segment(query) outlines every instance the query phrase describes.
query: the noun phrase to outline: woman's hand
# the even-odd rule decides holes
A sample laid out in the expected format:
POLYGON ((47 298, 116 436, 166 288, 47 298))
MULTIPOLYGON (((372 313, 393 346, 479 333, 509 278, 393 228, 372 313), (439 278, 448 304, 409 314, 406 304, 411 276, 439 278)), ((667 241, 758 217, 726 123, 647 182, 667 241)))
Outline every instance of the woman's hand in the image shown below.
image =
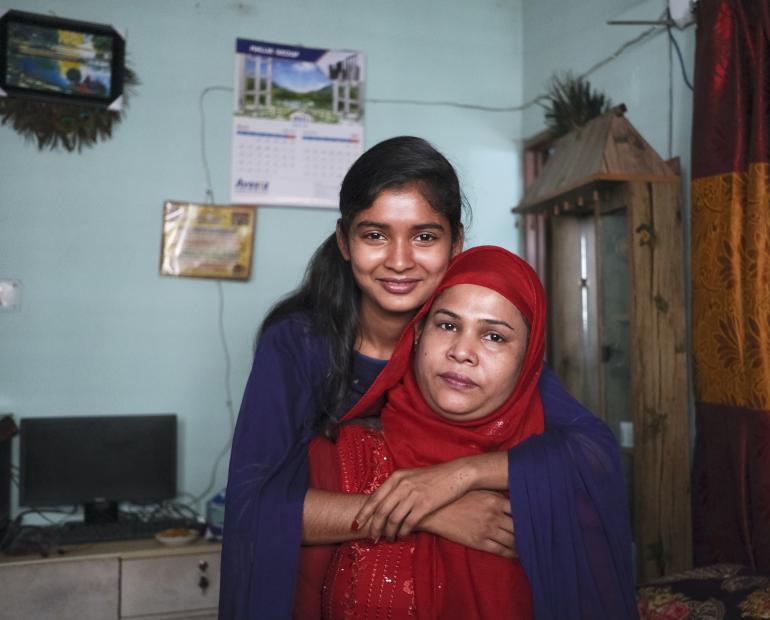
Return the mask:
POLYGON ((428 515, 460 498, 473 488, 474 480, 473 468, 469 467, 463 458, 445 463, 423 468, 397 470, 374 492, 368 498, 355 518, 354 524, 367 528, 375 542, 382 536, 393 542, 397 537, 408 535, 428 515))
POLYGON ((518 557, 516 553, 514 531, 509 500, 500 493, 483 491, 471 491, 452 503, 427 516, 419 525, 420 530, 442 537, 467 547, 495 554, 510 559, 518 557))
POLYGON ((389 478, 368 498, 355 517, 354 524, 366 528, 376 541, 383 536, 390 540, 409 534, 427 516, 475 489, 505 490, 508 483, 508 452, 502 451, 471 456, 424 468, 397 471, 389 478))

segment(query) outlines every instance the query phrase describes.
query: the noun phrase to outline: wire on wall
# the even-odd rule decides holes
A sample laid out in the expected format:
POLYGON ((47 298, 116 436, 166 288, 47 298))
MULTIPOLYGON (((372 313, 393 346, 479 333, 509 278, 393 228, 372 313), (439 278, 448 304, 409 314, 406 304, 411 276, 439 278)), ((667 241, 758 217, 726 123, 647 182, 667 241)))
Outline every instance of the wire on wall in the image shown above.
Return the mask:
MULTIPOLYGON (((366 103, 450 107, 490 112, 516 112, 523 111, 547 99, 547 94, 540 94, 520 105, 512 106, 490 106, 442 100, 426 100, 383 98, 367 98, 366 103)), ((577 77, 584 78, 592 74, 601 68, 617 59, 629 49, 664 32, 663 26, 656 25, 647 29, 635 37, 627 41, 617 48, 613 53, 598 61, 577 77)), ((684 73, 684 67, 681 52, 679 53, 684 73)))
POLYGON ((686 86, 692 91, 694 90, 693 86, 687 75, 684 59, 678 42, 671 31, 670 26, 668 29, 668 33, 670 40, 673 45, 679 60, 683 80, 686 86))
POLYGON ((215 86, 217 85, 204 88, 201 93, 199 98, 200 120, 200 131, 201 155, 204 171, 206 183, 206 201, 210 203, 215 203, 210 170, 206 154, 206 143, 205 138, 206 134, 205 125, 205 115, 204 102, 205 98, 208 93, 217 91, 224 92, 232 92, 233 88, 225 86, 215 86))
MULTIPOLYGON (((218 332, 225 360, 224 385, 229 423, 229 430, 226 442, 218 454, 212 466, 207 487, 199 494, 193 497, 193 502, 197 503, 208 496, 215 488, 217 472, 222 461, 230 449, 235 426, 235 413, 233 404, 231 384, 231 374, 232 364, 224 324, 224 316, 225 302, 222 281, 216 280, 218 296, 218 332)), ((199 97, 201 157, 206 181, 206 203, 216 203, 212 183, 210 169, 206 154, 207 149, 205 140, 206 132, 204 100, 207 94, 213 92, 232 92, 233 88, 225 86, 210 86, 203 89, 199 97)))
MULTIPOLYGON (((673 133, 674 97, 673 57, 673 46, 671 36, 671 27, 670 22, 667 26, 669 36, 667 49, 668 55, 668 120, 667 143, 667 158, 671 159, 673 152, 673 133)), ((667 6, 666 13, 669 22, 671 19, 670 12, 667 6)))

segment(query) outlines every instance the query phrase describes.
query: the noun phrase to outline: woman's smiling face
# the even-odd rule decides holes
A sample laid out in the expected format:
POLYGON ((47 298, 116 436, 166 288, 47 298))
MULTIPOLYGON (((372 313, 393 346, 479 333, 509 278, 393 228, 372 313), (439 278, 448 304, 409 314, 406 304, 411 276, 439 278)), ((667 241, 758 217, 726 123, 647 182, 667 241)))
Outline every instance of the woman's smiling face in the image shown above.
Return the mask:
POLYGON ((451 259, 462 248, 462 238, 453 244, 449 221, 444 215, 435 211, 415 186, 382 191, 370 207, 356 214, 346 237, 338 226, 337 234, 339 247, 344 257, 350 261, 354 277, 362 293, 361 313, 369 322, 398 315, 410 315, 420 307, 440 283, 451 259))
POLYGON ((502 405, 515 388, 527 348, 529 331, 523 316, 513 304, 500 294, 488 288, 470 284, 460 284, 444 290, 435 300, 418 334, 415 361, 415 374, 418 386, 426 401, 439 415, 451 421, 464 421, 480 419, 494 411, 502 405))

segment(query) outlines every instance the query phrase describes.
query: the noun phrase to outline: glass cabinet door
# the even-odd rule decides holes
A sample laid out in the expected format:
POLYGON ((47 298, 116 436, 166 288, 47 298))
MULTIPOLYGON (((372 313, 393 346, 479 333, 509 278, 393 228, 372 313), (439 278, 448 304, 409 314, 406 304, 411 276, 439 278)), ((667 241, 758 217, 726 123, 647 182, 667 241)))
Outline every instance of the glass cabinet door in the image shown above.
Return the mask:
POLYGON ((598 325, 597 318, 597 284, 595 250, 595 225, 593 217, 564 216, 550 218, 550 229, 548 301, 549 301, 548 360, 567 390, 593 413, 600 414, 598 325))
POLYGON ((598 224, 598 259, 601 276, 600 311, 601 316, 600 337, 602 415, 615 434, 622 446, 632 448, 632 417, 630 355, 630 277, 626 210, 621 210, 600 216, 598 224))
POLYGON ((634 497, 633 490, 633 414, 630 357, 630 273, 627 222, 627 213, 624 209, 601 215, 597 221, 598 269, 601 275, 599 311, 601 324, 599 331, 600 359, 600 386, 601 414, 614 433, 621 447, 621 456, 627 487, 629 507, 633 514, 634 497))

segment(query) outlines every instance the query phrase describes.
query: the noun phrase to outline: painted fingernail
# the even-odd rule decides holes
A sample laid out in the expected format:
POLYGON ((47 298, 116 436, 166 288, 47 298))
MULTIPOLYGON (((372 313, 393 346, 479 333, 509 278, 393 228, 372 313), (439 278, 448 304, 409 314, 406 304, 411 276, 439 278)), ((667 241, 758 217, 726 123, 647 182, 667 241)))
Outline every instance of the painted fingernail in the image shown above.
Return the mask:
POLYGON ((350 528, 352 532, 358 532, 360 529, 360 525, 357 520, 354 519, 352 523, 350 528))

